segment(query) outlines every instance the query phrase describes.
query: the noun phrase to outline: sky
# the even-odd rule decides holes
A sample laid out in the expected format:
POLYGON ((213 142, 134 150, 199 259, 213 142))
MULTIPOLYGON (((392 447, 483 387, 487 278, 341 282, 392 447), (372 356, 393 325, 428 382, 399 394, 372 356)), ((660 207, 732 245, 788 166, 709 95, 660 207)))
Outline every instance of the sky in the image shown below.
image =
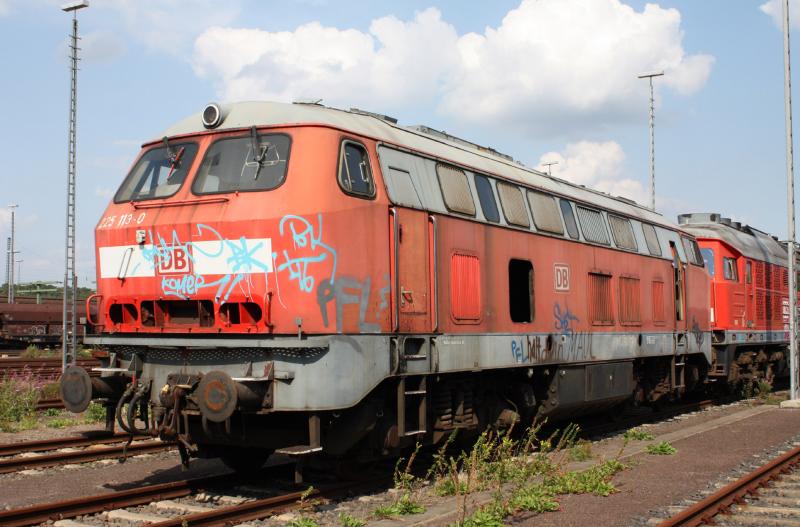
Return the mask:
MULTIPOLYGON (((424 124, 499 150, 534 168, 553 161, 552 175, 649 204, 649 87, 639 73, 663 70, 665 75, 656 79, 656 209, 673 221, 682 212, 717 212, 787 239, 783 56, 780 0, 665 0, 653 3, 636 0, 496 0, 488 3, 451 0, 229 0, 92 0, 89 8, 78 12, 82 51, 78 84, 77 215, 77 266, 79 286, 94 285, 93 229, 144 142, 161 136, 169 125, 201 110, 209 101, 321 99, 328 106, 363 109, 393 116, 406 125, 424 124)), ((0 242, 10 235, 10 204, 16 204, 17 257, 22 281, 63 279, 69 82, 68 41, 72 17, 59 9, 62 2, 47 0, 0 0, 0 102, 5 123, 0 126, 0 242)), ((791 0, 791 30, 800 29, 800 0, 791 0)))

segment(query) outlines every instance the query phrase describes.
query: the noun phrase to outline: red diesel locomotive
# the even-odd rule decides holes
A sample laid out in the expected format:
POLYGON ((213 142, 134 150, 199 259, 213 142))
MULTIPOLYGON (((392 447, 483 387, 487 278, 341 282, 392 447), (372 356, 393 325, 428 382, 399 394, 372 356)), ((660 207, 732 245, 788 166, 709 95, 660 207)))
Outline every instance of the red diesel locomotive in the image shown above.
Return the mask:
POLYGON ((257 463, 275 450, 299 456, 321 452, 331 455, 386 453, 417 441, 434 443, 457 428, 473 432, 539 416, 572 415, 634 399, 644 402, 675 396, 700 384, 715 367, 709 319, 710 280, 695 238, 648 209, 526 168, 506 155, 423 126, 403 127, 391 118, 358 110, 344 111, 316 105, 250 102, 224 106, 213 104, 169 129, 162 139, 147 143, 96 228, 98 334, 85 339, 109 351, 102 377, 91 379, 81 368, 71 367, 62 378, 62 396, 69 409, 80 412, 92 398, 105 402, 121 427, 134 432, 143 420, 148 432, 179 441, 183 455, 220 456, 233 466, 257 463))
POLYGON ((682 227, 697 238, 711 281, 709 312, 711 325, 714 360, 710 375, 735 383, 740 381, 749 382, 760 379, 772 382, 775 375, 787 375, 787 349, 789 334, 789 284, 787 250, 776 238, 754 228, 731 220, 715 213, 681 214, 678 219, 682 227))

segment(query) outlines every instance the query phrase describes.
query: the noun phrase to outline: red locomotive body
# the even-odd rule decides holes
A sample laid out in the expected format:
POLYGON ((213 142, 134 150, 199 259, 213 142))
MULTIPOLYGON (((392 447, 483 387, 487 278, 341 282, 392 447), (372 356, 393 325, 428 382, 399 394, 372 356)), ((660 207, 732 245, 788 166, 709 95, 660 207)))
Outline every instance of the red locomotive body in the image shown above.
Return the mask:
POLYGON ((711 278, 711 294, 710 309, 713 344, 715 349, 715 362, 711 374, 726 377, 732 381, 763 378, 771 382, 775 374, 785 374, 789 331, 789 296, 787 249, 776 238, 756 229, 713 213, 697 213, 678 216, 682 227, 696 236, 711 278))
POLYGON ((148 143, 97 226, 98 334, 88 340, 110 350, 105 376, 92 382, 77 368, 65 375, 61 392, 69 408, 81 409, 91 397, 104 397, 123 428, 136 428, 132 418, 119 415, 125 404, 140 408, 152 432, 180 440, 199 455, 254 458, 276 449, 295 455, 393 449, 418 439, 434 442, 458 427, 473 431, 535 416, 583 412, 629 400, 650 401, 688 391, 704 378, 712 359, 708 313, 709 280, 695 239, 646 208, 527 169, 503 154, 424 127, 404 128, 386 116, 300 104, 241 103, 225 108, 215 105, 169 129, 164 140, 148 143))

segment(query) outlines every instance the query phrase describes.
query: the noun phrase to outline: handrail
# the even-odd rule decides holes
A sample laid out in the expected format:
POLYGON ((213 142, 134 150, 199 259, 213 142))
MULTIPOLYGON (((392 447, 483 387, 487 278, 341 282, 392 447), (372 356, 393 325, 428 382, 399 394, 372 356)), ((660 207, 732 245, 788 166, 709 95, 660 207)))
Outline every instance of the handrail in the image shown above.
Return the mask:
POLYGON ((392 253, 390 256, 390 272, 394 272, 394 290, 393 294, 394 298, 394 303, 393 332, 399 331, 399 305, 400 299, 399 294, 398 255, 398 222, 396 209, 393 207, 389 209, 391 221, 391 228, 390 232, 392 248, 392 253))
POLYGON ((163 208, 168 207, 181 206, 185 205, 206 204, 221 203, 229 201, 229 198, 223 197, 216 197, 212 198, 208 198, 160 202, 148 202, 144 203, 136 202, 131 202, 132 206, 136 209, 163 208))
MULTIPOLYGON (((99 318, 97 321, 93 321, 91 317, 90 303, 94 298, 98 298, 102 300, 102 295, 97 293, 89 295, 85 301, 86 315, 86 320, 93 326, 98 326, 99 318)), ((98 311, 101 304, 98 302, 98 311)))
POLYGON ((428 219, 431 233, 430 241, 429 254, 432 264, 429 264, 429 271, 433 276, 431 287, 431 307, 433 319, 432 332, 438 331, 439 318, 438 314, 438 262, 437 253, 438 249, 437 238, 438 224, 435 216, 429 215, 428 219))

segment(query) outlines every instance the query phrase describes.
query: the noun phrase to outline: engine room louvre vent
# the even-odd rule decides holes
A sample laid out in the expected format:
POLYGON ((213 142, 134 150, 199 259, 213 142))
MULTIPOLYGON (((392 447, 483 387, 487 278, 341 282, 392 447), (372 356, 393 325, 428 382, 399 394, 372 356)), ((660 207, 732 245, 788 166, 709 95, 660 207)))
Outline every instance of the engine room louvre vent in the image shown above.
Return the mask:
POLYGON ((619 284, 620 323, 630 325, 637 325, 641 324, 640 279, 631 277, 619 277, 619 284))
POLYGON ((611 229, 616 245, 621 248, 631 250, 637 250, 638 248, 631 224, 629 219, 609 214, 608 216, 611 229))
POLYGON ((537 191, 528 191, 527 195, 533 216, 534 222, 538 230, 556 234, 563 234, 564 230, 562 224, 561 217, 554 197, 537 191))
POLYGON ((652 311, 654 324, 663 324, 665 321, 665 309, 664 286, 664 282, 660 281, 652 281, 652 311))
POLYGON ((577 206, 578 219, 584 236, 588 241, 605 245, 610 245, 608 234, 602 214, 596 210, 586 208, 581 206, 577 206))
POLYGON ((463 322, 476 322, 480 319, 481 311, 481 292, 479 260, 476 256, 456 253, 451 256, 451 312, 456 321, 463 322))
POLYGON ((497 182, 497 188, 505 218, 509 224, 522 227, 529 228, 530 224, 527 213, 522 194, 519 187, 503 182, 497 182))
POLYGON ((445 204, 449 210, 467 215, 474 216, 476 212, 474 203, 465 172, 457 168, 440 163, 436 165, 436 169, 442 191, 445 204))
POLYGON ((612 277, 609 275, 594 273, 589 273, 589 293, 588 297, 589 301, 589 313, 592 324, 597 325, 610 325, 614 323, 613 312, 611 282, 612 277))

